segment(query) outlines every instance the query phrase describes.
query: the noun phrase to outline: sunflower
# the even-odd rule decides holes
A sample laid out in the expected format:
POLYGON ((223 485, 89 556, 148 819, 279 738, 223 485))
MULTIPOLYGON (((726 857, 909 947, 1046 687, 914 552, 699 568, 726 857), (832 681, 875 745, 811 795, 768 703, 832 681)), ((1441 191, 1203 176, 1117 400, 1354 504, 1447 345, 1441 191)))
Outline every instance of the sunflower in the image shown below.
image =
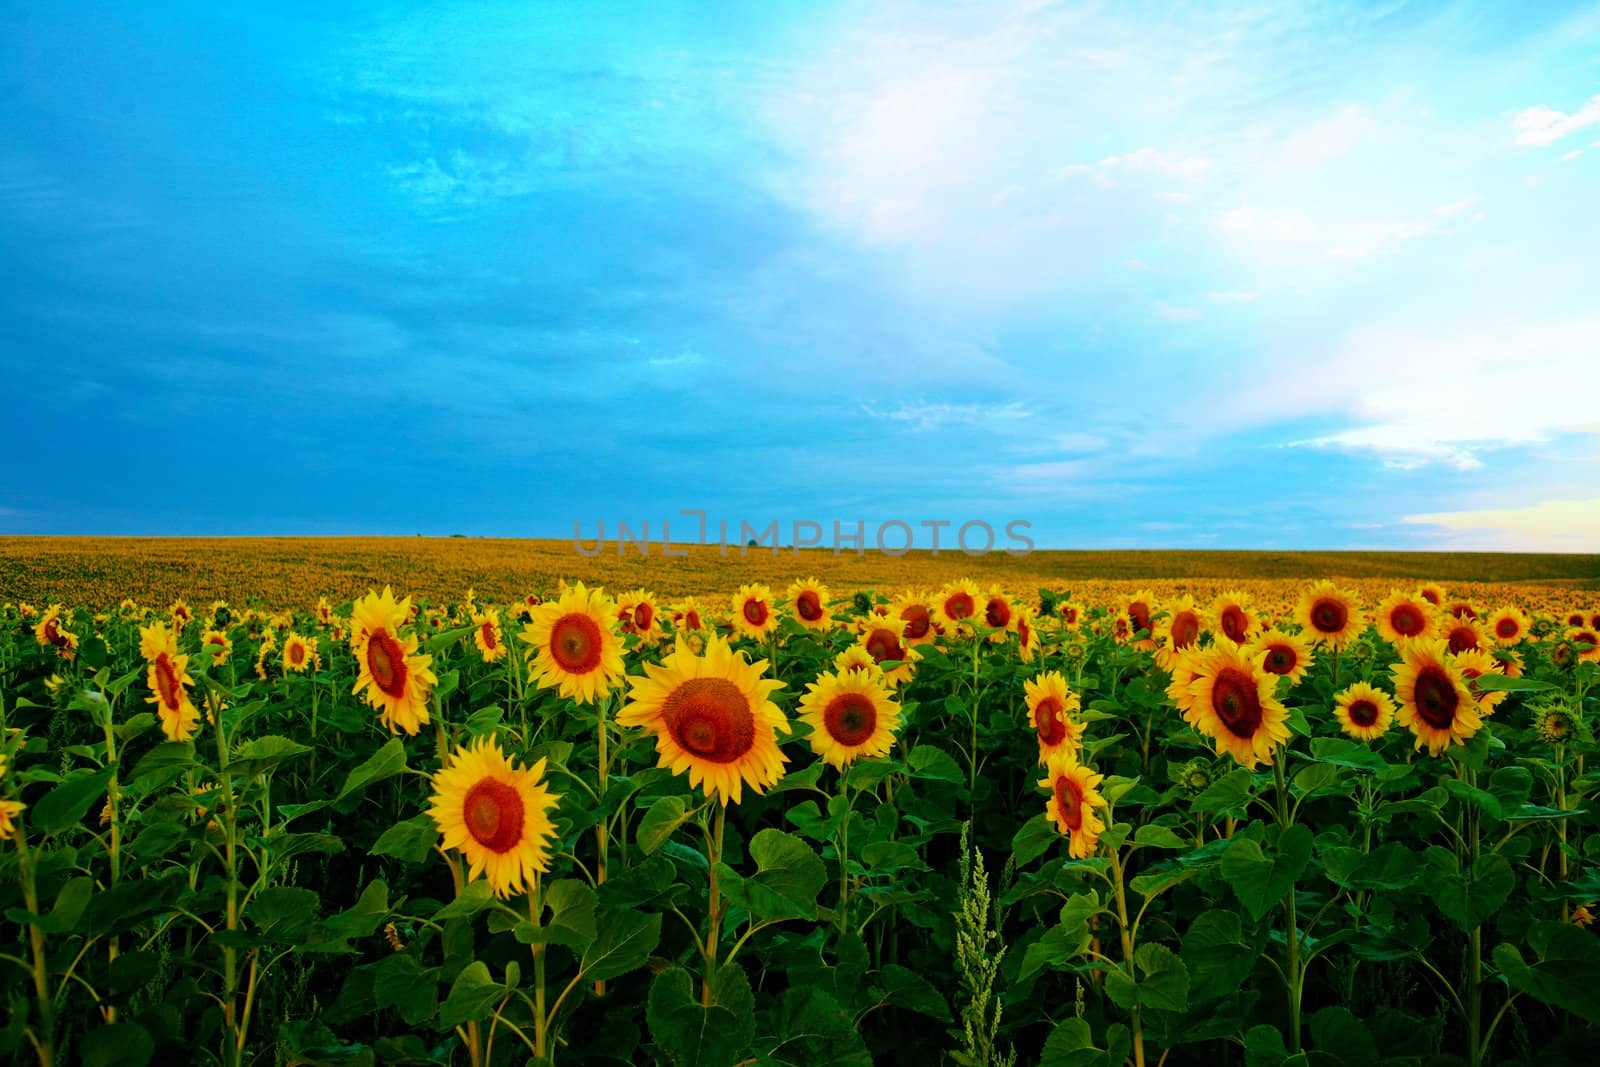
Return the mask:
POLYGON ((1154 596, 1147 590, 1140 590, 1121 599, 1120 616, 1126 627, 1117 629, 1116 636, 1119 641, 1132 641, 1135 648, 1148 651, 1155 649, 1155 643, 1150 634, 1156 609, 1154 596), (1145 637, 1139 637, 1140 633, 1146 633, 1145 637))
POLYGON ((1193 678, 1182 685, 1176 679, 1167 691, 1195 729, 1216 741, 1219 754, 1225 751, 1242 765, 1252 769, 1260 762, 1271 764, 1275 747, 1289 739, 1288 711, 1274 696, 1278 676, 1264 669, 1265 652, 1251 656, 1231 642, 1224 642, 1186 655, 1186 665, 1193 678))
POLYGON ((629 676, 629 703, 617 714, 618 725, 645 727, 655 732, 659 764, 678 774, 688 772, 691 788, 703 788, 708 797, 739 803, 745 783, 758 793, 781 779, 786 758, 777 744, 776 731, 787 728, 786 718, 770 697, 783 683, 761 677, 768 661, 748 662, 742 652, 735 653, 725 638, 710 636, 703 656, 696 656, 681 637, 660 665, 644 662, 645 677, 629 676))
POLYGON ((1600 661, 1600 632, 1588 627, 1577 627, 1569 630, 1566 636, 1567 642, 1571 645, 1579 660, 1589 662, 1600 661))
POLYGON ((1524 673, 1524 665, 1521 655, 1516 651, 1502 647, 1492 649, 1492 654, 1496 660, 1502 673, 1511 678, 1522 677, 1524 673))
POLYGON ((1258 634, 1245 646, 1246 654, 1252 658, 1265 652, 1264 669, 1271 674, 1287 677, 1292 684, 1298 684, 1310 668, 1314 656, 1309 643, 1303 636, 1288 634, 1276 629, 1269 629, 1258 634))
POLYGON ((814 578, 808 578, 802 581, 795 581, 788 587, 787 598, 798 621, 806 628, 815 631, 825 631, 833 624, 828 606, 829 596, 828 589, 814 578))
POLYGON ((190 608, 184 600, 180 598, 174 601, 169 609, 172 629, 180 634, 183 629, 194 617, 190 608))
POLYGON ((874 616, 869 616, 859 622, 860 632, 858 643, 871 657, 874 663, 880 666, 887 662, 899 663, 898 666, 886 669, 886 679, 893 688, 909 679, 914 670, 914 662, 921 658, 914 646, 906 644, 901 637, 901 627, 891 620, 874 616))
POLYGON ((140 628, 141 654, 148 664, 147 682, 152 694, 146 701, 156 705, 164 735, 171 741, 184 741, 189 739, 198 727, 199 716, 187 689, 194 681, 187 671, 188 656, 178 653, 174 634, 162 623, 140 628))
POLYGON ((1078 606, 1066 601, 1061 601, 1056 606, 1056 614, 1059 619, 1064 630, 1071 631, 1079 628, 1082 621, 1082 616, 1078 606))
POLYGON ((703 610, 695 598, 689 597, 680 602, 672 609, 671 620, 674 628, 679 631, 698 631, 706 628, 703 610))
POLYGON ((742 586, 732 599, 733 622, 736 633, 757 640, 762 640, 777 627, 778 619, 772 608, 773 597, 769 587, 759 583, 742 586))
POLYGON ((970 579, 962 578, 946 584, 938 593, 935 605, 937 618, 940 624, 953 632, 963 620, 970 619, 976 614, 983 595, 978 585, 970 579))
POLYGON ((433 791, 428 813, 443 836, 443 847, 460 851, 469 863, 469 879, 485 874, 497 897, 508 898, 549 868, 549 843, 556 833, 551 814, 561 797, 551 794, 542 780, 547 762, 543 757, 526 770, 506 758, 494 740, 486 737, 472 746, 456 749, 449 763, 432 777, 433 791))
POLYGON ((1531 620, 1525 610, 1513 605, 1503 607, 1490 615, 1485 625, 1489 636, 1497 645, 1508 646, 1517 644, 1526 637, 1531 627, 1531 620))
POLYGON ((1191 596, 1185 595, 1166 607, 1164 615, 1154 621, 1152 635, 1156 643, 1156 661, 1162 668, 1169 668, 1185 650, 1197 647, 1204 627, 1204 620, 1201 612, 1191 596))
POLYGON ((38 645, 55 647, 60 657, 69 661, 75 659, 79 641, 78 635, 67 630, 61 618, 63 608, 59 605, 52 605, 33 629, 38 645))
POLYGON ((824 673, 809 685, 807 693, 801 697, 799 717, 813 728, 809 740, 814 751, 825 761, 840 771, 858 758, 883 756, 890 751, 900 720, 900 710, 885 686, 881 675, 860 671, 846 671, 842 673, 824 673))
POLYGON ((1093 809, 1106 807, 1106 802, 1097 789, 1104 776, 1077 761, 1072 751, 1054 753, 1047 761, 1045 775, 1037 784, 1050 792, 1045 808, 1048 819, 1062 834, 1069 837, 1069 855, 1075 859, 1086 859, 1096 851, 1100 834, 1105 830, 1105 824, 1093 809))
POLYGON ((474 628, 473 639, 484 663, 498 662, 508 654, 508 648, 504 641, 501 626, 501 614, 497 608, 488 607, 471 612, 471 621, 474 628))
POLYGON ((1503 674, 1502 663, 1490 652, 1480 649, 1470 649, 1454 654, 1455 662, 1483 717, 1489 717, 1509 694, 1501 690, 1484 690, 1476 683, 1479 677, 1487 673, 1503 674))
POLYGON ((1022 662, 1029 663, 1033 661, 1041 646, 1040 632, 1031 608, 1019 607, 1017 610, 1015 631, 1017 635, 1020 658, 1022 662))
POLYGON ((1302 633, 1313 641, 1324 643, 1337 650, 1341 648, 1359 632, 1359 616, 1351 595, 1337 588, 1331 581, 1323 580, 1309 587, 1302 596, 1296 610, 1296 616, 1302 628, 1302 633))
POLYGON ((1474 620, 1478 618, 1478 612, 1469 601, 1457 599, 1449 602, 1445 609, 1446 613, 1458 619, 1469 619, 1474 620))
POLYGON ((15 819, 27 806, 19 801, 0 800, 0 841, 9 841, 14 837, 16 830, 15 819))
POLYGON ((1433 607, 1419 595, 1410 595, 1394 589, 1375 609, 1376 625, 1379 633, 1386 641, 1398 645, 1401 641, 1435 636, 1437 629, 1433 607))
POLYGON ((1568 627, 1580 627, 1584 626, 1586 621, 1584 612, 1580 610, 1568 612, 1565 622, 1568 627))
POLYGON ((393 732, 403 731, 414 737, 430 719, 427 703, 429 688, 438 681, 431 669, 432 656, 417 654, 419 641, 415 634, 403 635, 399 630, 410 613, 410 598, 396 601, 387 585, 382 595, 370 593, 354 603, 352 610, 353 649, 359 666, 359 675, 351 691, 359 695, 364 689, 368 703, 380 712, 380 721, 393 732))
POLYGON ((1221 633, 1236 644, 1246 644, 1259 622, 1250 610, 1250 599, 1246 593, 1230 590, 1220 594, 1211 602, 1208 611, 1212 628, 1221 633))
POLYGON ((204 631, 201 640, 202 651, 212 652, 212 666, 221 666, 228 662, 232 649, 232 643, 228 636, 220 630, 209 628, 204 631))
POLYGON ((538 685, 558 688, 560 695, 585 705, 606 696, 625 671, 622 658, 622 644, 612 603, 599 588, 588 589, 581 582, 563 591, 559 599, 536 607, 519 636, 532 647, 526 653, 538 685))
POLYGON ((331 622, 333 615, 331 606, 326 597, 320 597, 314 609, 314 614, 319 621, 325 625, 331 622))
POLYGON ((852 644, 837 654, 833 662, 833 668, 836 673, 843 673, 849 671, 861 671, 882 674, 881 670, 869 651, 860 644, 852 644))
POLYGON ((1447 644, 1448 651, 1452 654, 1481 649, 1484 642, 1483 637, 1476 623, 1471 620, 1458 617, 1456 620, 1446 625, 1442 634, 1447 644))
POLYGON ((1337 695, 1334 715, 1345 734, 1358 740, 1370 742, 1382 736, 1392 723, 1395 712, 1394 702, 1388 694, 1364 682, 1353 684, 1337 695))
POLYGON ((908 593, 894 599, 889 607, 888 617, 903 622, 901 636, 904 641, 911 644, 922 644, 934 641, 938 635, 934 610, 930 605, 928 596, 908 593))
POLYGON ((1453 743, 1461 743, 1472 737, 1482 725, 1479 710, 1443 639, 1408 642, 1401 647, 1401 662, 1390 668, 1394 678, 1396 696, 1400 704, 1397 717, 1400 724, 1412 730, 1416 737, 1416 749, 1427 747, 1431 755, 1437 756, 1453 743))
POLYGON ((984 595, 982 606, 982 619, 985 625, 996 631, 990 635, 990 640, 995 643, 1004 640, 1006 633, 1015 630, 1017 610, 1009 597, 997 586, 991 586, 989 591, 984 595))
POLYGON ((1029 722, 1035 729, 1039 747, 1039 762, 1044 765, 1050 757, 1066 751, 1075 751, 1082 742, 1084 726, 1071 716, 1082 708, 1079 696, 1072 692, 1061 672, 1051 671, 1024 682, 1024 694, 1029 713, 1029 722))
POLYGON ((654 594, 641 588, 618 596, 616 614, 622 634, 636 634, 641 644, 653 644, 665 635, 659 617, 659 610, 654 594))
POLYGON ((1444 603, 1446 594, 1444 588, 1434 583, 1426 583, 1418 587, 1417 593, 1419 597, 1435 607, 1441 607, 1444 603))
POLYGON ((281 656, 281 662, 286 672, 302 673, 309 668, 315 670, 320 668, 321 662, 318 650, 318 639, 314 637, 305 637, 291 631, 286 635, 281 656))

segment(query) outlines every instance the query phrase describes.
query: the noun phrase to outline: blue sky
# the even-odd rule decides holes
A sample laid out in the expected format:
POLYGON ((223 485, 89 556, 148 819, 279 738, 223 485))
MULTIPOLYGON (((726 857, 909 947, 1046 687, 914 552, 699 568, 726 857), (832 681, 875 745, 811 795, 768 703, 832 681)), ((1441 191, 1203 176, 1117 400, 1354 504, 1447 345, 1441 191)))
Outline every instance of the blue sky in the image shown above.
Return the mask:
POLYGON ((7 5, 0 13, 0 362, 9 446, 0 460, 0 532, 570 535, 574 523, 659 522, 691 507, 730 521, 1027 520, 1042 547, 1360 547, 1600 550, 1600 4, 1401 3, 596 4, 164 5, 7 5))

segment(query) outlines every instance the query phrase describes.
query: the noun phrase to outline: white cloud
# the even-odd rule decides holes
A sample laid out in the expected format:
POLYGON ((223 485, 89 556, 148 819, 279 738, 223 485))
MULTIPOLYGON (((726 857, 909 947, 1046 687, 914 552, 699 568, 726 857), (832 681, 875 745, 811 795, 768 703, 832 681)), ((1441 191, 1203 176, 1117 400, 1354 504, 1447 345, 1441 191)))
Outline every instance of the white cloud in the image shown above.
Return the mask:
POLYGON ((1575 149, 1566 153, 1561 157, 1564 162, 1576 159, 1583 154, 1583 149, 1575 149))
POLYGON ((1315 166, 1349 154, 1355 146, 1375 125, 1371 115, 1360 107, 1348 106, 1329 118, 1312 124, 1292 135, 1285 144, 1282 155, 1283 162, 1289 166, 1298 167, 1315 166))
POLYGON ((1196 308, 1174 305, 1159 301, 1155 306, 1155 312, 1162 319, 1172 322, 1184 322, 1196 320, 1202 317, 1203 311, 1196 308))
POLYGON ((1243 251, 1261 257, 1302 257, 1308 254, 1319 254, 1332 260, 1356 260, 1369 258, 1405 242, 1438 233, 1438 224, 1432 220, 1370 220, 1343 222, 1318 219, 1298 210, 1270 208, 1247 204, 1220 212, 1216 217, 1216 225, 1223 235, 1243 251))
POLYGON ((1513 125, 1517 133, 1515 144, 1547 146, 1573 133, 1592 125, 1600 124, 1600 94, 1595 94, 1578 110, 1570 114, 1542 105, 1525 109, 1514 116, 1513 125))
POLYGON ((1452 532, 1447 537, 1454 546, 1516 551, 1593 551, 1600 531, 1600 497, 1574 500, 1549 500, 1522 507, 1455 511, 1405 516, 1402 521, 1407 524, 1433 526, 1452 532))
POLYGON ((1011 423, 1032 417, 1032 412, 1018 402, 998 404, 955 404, 915 401, 882 411, 866 404, 862 410, 870 417, 883 420, 908 424, 919 430, 930 430, 953 426, 991 426, 996 422, 1011 423))
POLYGON ((1259 293, 1252 291, 1226 291, 1207 293, 1207 299, 1215 303, 1247 303, 1255 301, 1259 297, 1259 293))
POLYGON ((1475 195, 1469 195, 1448 203, 1440 205, 1433 210, 1433 214, 1442 218, 1452 217, 1482 202, 1482 197, 1475 195))
POLYGON ((1171 154, 1146 146, 1126 155, 1106 157, 1098 163, 1101 169, 1148 173, 1188 180, 1195 180, 1204 176, 1212 167, 1211 160, 1200 157, 1191 157, 1171 154))

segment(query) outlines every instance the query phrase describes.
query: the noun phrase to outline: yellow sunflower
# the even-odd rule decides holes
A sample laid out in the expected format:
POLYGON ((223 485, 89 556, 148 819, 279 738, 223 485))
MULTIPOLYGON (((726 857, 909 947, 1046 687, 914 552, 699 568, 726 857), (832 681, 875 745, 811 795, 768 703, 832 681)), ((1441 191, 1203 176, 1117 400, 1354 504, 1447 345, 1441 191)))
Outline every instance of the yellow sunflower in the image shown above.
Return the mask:
POLYGON ((479 651, 482 661, 486 663, 498 662, 508 654, 508 647, 504 641, 501 625, 501 615, 498 609, 490 607, 471 612, 474 643, 479 651))
POLYGON ((678 603, 672 610, 671 618, 674 629, 681 632, 698 631, 708 628, 704 616, 704 611, 696 599, 692 597, 688 597, 678 603))
POLYGON ((1265 653, 1263 668, 1269 673, 1289 678, 1291 684, 1298 684, 1310 668, 1313 658, 1313 652, 1308 641, 1301 635, 1288 634, 1274 628, 1258 633, 1245 647, 1246 655, 1252 658, 1259 654, 1265 653))
POLYGON ((773 598, 770 588, 764 584, 742 585, 732 599, 733 624, 737 634, 761 641, 777 627, 778 620, 773 608, 773 598))
POLYGON ((186 688, 194 683, 187 671, 188 656, 178 653, 174 634, 162 623, 140 628, 141 654, 148 664, 147 683, 152 695, 146 701, 156 706, 164 735, 171 741, 184 741, 189 739, 198 728, 199 716, 186 688))
POLYGON ((1119 616, 1124 625, 1116 628, 1114 635, 1118 641, 1131 641, 1135 648, 1148 651, 1156 648, 1152 634, 1153 618, 1156 611, 1156 601, 1151 591, 1142 589, 1122 598, 1119 616))
POLYGON ((333 617, 332 608, 326 597, 320 597, 314 609, 314 614, 319 621, 325 625, 331 622, 333 617))
POLYGON ((1017 609, 1009 597, 997 586, 992 586, 982 599, 981 619, 986 626, 993 628, 996 632, 990 635, 990 641, 997 642, 1004 640, 1006 633, 1014 631, 1016 623, 1017 609))
POLYGON ((527 652, 536 682, 543 687, 557 687, 560 695, 586 705, 606 696, 623 675, 622 644, 612 603, 599 588, 588 589, 581 582, 563 591, 558 600, 536 606, 519 636, 532 647, 527 652))
POLYGON ((1394 701, 1387 694, 1365 682, 1353 684, 1336 696, 1335 717, 1344 733, 1353 738, 1369 742, 1382 736, 1393 722, 1395 711, 1394 701))
POLYGON ((1475 622, 1470 619, 1458 618, 1447 623, 1441 634, 1446 642, 1448 651, 1452 654, 1481 649, 1484 643, 1483 635, 1475 622))
POLYGON ((1164 607, 1164 614, 1154 621, 1152 635, 1156 645, 1156 660, 1159 666, 1169 669, 1180 654, 1189 649, 1198 647, 1201 634, 1204 628, 1204 620, 1201 612, 1191 596, 1186 595, 1164 607))
POLYGON ((1075 631, 1082 625, 1082 616, 1079 606, 1064 600, 1057 603, 1056 608, 1056 614, 1064 631, 1075 631))
POLYGON ((320 668, 320 656, 317 651, 318 639, 314 637, 305 637, 291 631, 286 636, 281 655, 281 661, 285 672, 302 673, 309 668, 313 670, 320 668))
POLYGON ((542 780, 547 762, 542 758, 525 770, 506 758, 494 740, 485 737, 472 746, 456 749, 449 763, 432 777, 433 791, 428 813, 442 834, 444 847, 460 851, 468 862, 470 880, 485 874, 496 895, 504 899, 518 892, 540 872, 548 871, 549 843, 556 833, 551 814, 561 797, 551 794, 542 780))
POLYGON ((929 602, 930 598, 920 594, 907 593, 895 599, 889 607, 888 618, 902 622, 901 636, 904 642, 915 645, 933 642, 938 633, 934 611, 929 602))
POLYGON ((1193 677, 1184 684, 1175 681, 1168 691, 1188 721, 1217 744, 1219 754, 1225 751, 1242 765, 1253 770, 1258 763, 1272 764, 1276 747, 1289 739, 1288 711, 1274 696, 1278 676, 1264 669, 1265 652, 1251 656, 1229 641, 1187 655, 1186 666, 1193 677))
POLYGON ((962 578, 946 584, 937 595, 935 606, 938 622, 953 635, 961 622, 977 614, 982 595, 979 586, 970 579, 962 578))
POLYGON ((1469 649, 1453 654, 1455 663, 1476 703, 1482 716, 1488 718, 1510 694, 1500 690, 1484 690, 1477 683, 1477 679, 1487 673, 1504 674, 1503 664, 1491 652, 1480 649, 1469 649))
POLYGON ((1591 662, 1600 661, 1600 632, 1588 627, 1574 627, 1567 632, 1566 639, 1576 653, 1579 660, 1591 662))
POLYGON ((914 663, 921 658, 915 647, 905 642, 901 635, 902 627, 894 620, 876 615, 871 615, 859 621, 860 635, 857 642, 871 657, 875 664, 896 663, 900 665, 885 670, 887 682, 894 688, 910 678, 914 670, 914 663))
POLYGON ((1081 707, 1080 697, 1072 691, 1061 672, 1051 671, 1024 682, 1025 699, 1029 712, 1029 722, 1035 728, 1039 749, 1039 762, 1044 765, 1050 757, 1063 752, 1076 750, 1082 744, 1083 726, 1072 717, 1081 707))
POLYGON ((1436 757, 1452 744, 1464 742, 1472 737, 1482 725, 1479 709, 1443 639, 1408 642, 1401 647, 1401 662, 1390 668, 1395 681, 1395 692, 1400 705, 1397 716, 1399 723, 1415 733, 1417 750, 1425 747, 1436 757))
POLYGON ((52 605, 44 614, 33 628, 37 644, 56 648, 61 657, 70 661, 74 659, 79 643, 79 637, 66 629, 66 625, 62 618, 63 609, 61 605, 52 605))
POLYGON ((1071 750, 1054 754, 1046 762, 1045 777, 1036 783, 1051 793, 1045 804, 1047 816, 1060 832, 1069 837, 1069 854, 1076 859, 1085 859, 1094 854, 1105 825, 1095 810, 1107 806, 1097 788, 1104 776, 1077 761, 1071 750))
POLYGON ((785 717, 770 697, 783 683, 761 677, 768 661, 748 662, 742 652, 735 653, 725 638, 709 636, 703 657, 694 654, 681 636, 660 665, 644 662, 645 677, 629 676, 629 703, 617 714, 618 725, 646 727, 655 733, 659 764, 678 774, 688 772, 689 784, 726 804, 740 801, 745 783, 758 793, 780 780, 787 758, 776 743, 777 730, 788 727, 785 717))
POLYGON ((808 692, 801 697, 799 717, 811 726, 810 742, 814 752, 831 765, 841 771, 859 757, 885 756, 892 747, 900 719, 900 709, 884 685, 881 675, 862 671, 846 671, 842 673, 824 673, 808 686, 808 692))
POLYGON ((1516 645, 1526 637, 1531 627, 1531 620, 1525 610, 1513 605, 1503 607, 1491 615, 1486 623, 1487 632, 1495 643, 1502 646, 1516 645))
POLYGON ((814 631, 826 631, 832 623, 831 614, 828 607, 829 593, 828 588, 812 577, 801 581, 796 581, 788 587, 787 597, 794 615, 803 626, 814 631))
POLYGON ((169 608, 171 623, 173 630, 180 633, 183 629, 194 617, 192 611, 185 601, 177 598, 169 608))
POLYGON ((27 806, 21 802, 6 800, 0 800, 0 841, 10 841, 16 833, 16 826, 15 819, 27 806))
POLYGON ((1437 608, 1442 607, 1445 601, 1446 593, 1443 587, 1435 583, 1426 583, 1418 587, 1417 595, 1422 599, 1437 608))
POLYGON ((431 669, 432 656, 417 653, 419 641, 415 634, 401 634, 401 627, 411 613, 410 598, 396 601, 388 586, 381 595, 370 593, 354 603, 352 610, 353 648, 360 672, 351 692, 365 695, 369 704, 380 712, 380 719, 390 731, 416 736, 421 726, 429 722, 428 693, 437 680, 431 669))
POLYGON ((1259 623, 1251 610, 1249 595, 1235 590, 1229 590, 1220 594, 1211 602, 1208 611, 1212 628, 1240 646, 1246 644, 1259 623))
POLYGON ((665 635, 659 616, 659 609, 654 594, 642 588, 619 596, 616 611, 622 634, 636 634, 641 644, 653 644, 665 635))
POLYGON ((1032 663, 1041 646, 1041 638, 1034 613, 1031 608, 1018 606, 1015 618, 1015 631, 1017 635, 1020 658, 1023 663, 1032 663))
POLYGON ((212 666, 220 666, 226 664, 231 654, 232 644, 226 633, 216 629, 209 628, 204 631, 201 640, 201 646, 202 652, 210 652, 212 656, 212 666))
POLYGON ((1332 581, 1322 580, 1309 587, 1302 596, 1296 610, 1296 617, 1302 628, 1302 635, 1315 642, 1324 643, 1337 650, 1354 638, 1360 630, 1360 617, 1353 597, 1335 586, 1332 581))
POLYGON ((1419 595, 1412 595, 1393 589, 1389 596, 1378 605, 1375 611, 1375 619, 1378 632, 1385 640, 1397 645, 1402 641, 1437 636, 1437 627, 1434 608, 1419 595))
POLYGON ((881 670, 869 651, 860 644, 851 644, 835 656, 833 667, 835 672, 860 671, 881 674, 881 670))

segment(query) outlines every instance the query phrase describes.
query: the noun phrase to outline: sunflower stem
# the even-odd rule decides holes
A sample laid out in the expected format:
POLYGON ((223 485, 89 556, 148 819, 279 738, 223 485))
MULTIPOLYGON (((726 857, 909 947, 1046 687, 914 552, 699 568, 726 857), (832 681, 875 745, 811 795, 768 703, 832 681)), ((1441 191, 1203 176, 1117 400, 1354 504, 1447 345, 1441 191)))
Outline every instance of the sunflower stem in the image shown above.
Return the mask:
MULTIPOLYGON (((595 885, 597 889, 606 881, 609 835, 609 818, 604 811, 604 801, 608 783, 608 734, 607 711, 612 698, 608 696, 596 701, 597 715, 598 761, 598 789, 596 799, 596 806, 601 816, 595 827, 597 850, 597 862, 595 874, 595 885)), ((605 995, 605 982, 602 978, 594 983, 594 991, 597 998, 605 995)))
MULTIPOLYGON (((27 1032, 42 1067, 53 1067, 55 1060, 55 1006, 50 984, 44 930, 38 922, 31 922, 29 926, 31 957, 31 969, 40 1022, 37 1033, 31 1025, 27 1032)), ((26 908, 29 914, 36 917, 40 915, 35 868, 26 840, 26 831, 18 814, 13 837, 17 844, 20 876, 26 908)))
POLYGON ((849 895, 848 852, 848 833, 852 810, 852 800, 844 773, 840 774, 840 795, 845 799, 845 809, 838 840, 838 855, 840 870, 840 900, 837 918, 841 942, 847 930, 849 895))
MULTIPOLYGON (((1286 979, 1290 1016, 1290 1035, 1289 1048, 1292 1055, 1301 1051, 1301 1004, 1303 984, 1299 934, 1297 920, 1295 887, 1291 884, 1284 898, 1287 963, 1286 979)), ((1287 748, 1282 746, 1274 755, 1273 765, 1277 794, 1278 818, 1281 833, 1293 826, 1285 768, 1287 748)))
MULTIPOLYGON (((1129 919, 1125 883, 1125 871, 1121 860, 1120 849, 1110 849, 1110 853, 1122 955, 1122 966, 1129 981, 1136 981, 1134 954, 1134 933, 1129 919)), ((1146 1061, 1142 1024, 1141 1006, 1136 1003, 1131 1009, 1131 1027, 1135 1067, 1145 1067, 1146 1061)), ((1108 804, 1107 825, 1114 825, 1113 814, 1108 804)))
MULTIPOLYGON (((542 1059, 546 1057, 548 1048, 548 1029, 550 1021, 546 1008, 545 947, 543 941, 537 941, 530 946, 533 958, 535 990, 535 1055, 542 1059)), ((528 901, 530 921, 537 931, 541 923, 542 908, 540 875, 536 870, 532 877, 528 901)))
POLYGON ((718 945, 722 907, 719 882, 716 869, 721 860, 723 847, 726 815, 726 804, 718 805, 714 818, 714 829, 707 837, 707 852, 709 872, 708 929, 704 944, 704 965, 701 1004, 708 1008, 713 1002, 713 984, 717 965, 718 945))

